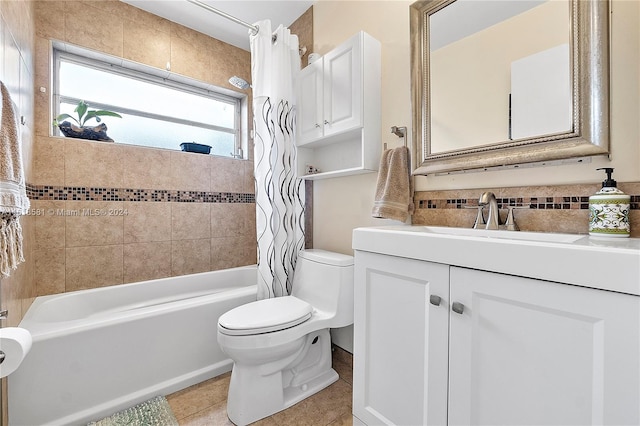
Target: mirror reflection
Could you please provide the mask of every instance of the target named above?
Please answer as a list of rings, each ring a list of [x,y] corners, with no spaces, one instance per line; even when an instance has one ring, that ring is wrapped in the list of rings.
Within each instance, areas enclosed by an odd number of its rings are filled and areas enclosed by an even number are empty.
[[[410,6],[413,137],[416,148],[414,175],[510,166],[608,154],[609,96],[609,3],[605,0],[418,0]]]
[[[457,0],[429,16],[430,93],[431,119],[431,153],[437,153],[572,130],[572,95],[571,90],[569,0],[537,1],[508,0],[502,1],[479,1]]]

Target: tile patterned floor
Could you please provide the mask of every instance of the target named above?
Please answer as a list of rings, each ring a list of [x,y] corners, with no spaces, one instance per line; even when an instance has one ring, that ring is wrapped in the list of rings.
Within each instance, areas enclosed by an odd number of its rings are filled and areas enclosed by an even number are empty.
[[[279,413],[254,423],[256,426],[352,426],[352,355],[338,347],[333,350],[333,368],[338,372],[340,379],[322,391]],[[222,375],[167,396],[168,401],[178,421],[181,426],[233,426],[226,414],[226,402],[230,373]]]

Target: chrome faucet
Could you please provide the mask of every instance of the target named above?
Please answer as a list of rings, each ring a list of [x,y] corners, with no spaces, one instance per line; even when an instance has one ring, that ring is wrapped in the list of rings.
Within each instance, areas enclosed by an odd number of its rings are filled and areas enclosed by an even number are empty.
[[[487,219],[485,229],[492,230],[496,230],[499,228],[500,222],[498,207],[498,204],[495,195],[491,192],[484,192],[480,197],[478,203],[479,208],[481,209],[488,204],[489,206],[488,218]]]

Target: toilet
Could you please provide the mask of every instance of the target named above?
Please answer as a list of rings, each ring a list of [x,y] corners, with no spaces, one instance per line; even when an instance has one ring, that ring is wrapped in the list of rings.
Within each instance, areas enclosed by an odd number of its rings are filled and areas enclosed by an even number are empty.
[[[252,302],[230,310],[219,318],[217,336],[221,349],[234,361],[227,402],[227,415],[235,425],[246,425],[285,409],[323,389],[338,380],[338,374],[332,369],[330,328],[344,327],[353,323],[353,257],[316,249],[309,249],[299,253],[294,275],[291,295]]]

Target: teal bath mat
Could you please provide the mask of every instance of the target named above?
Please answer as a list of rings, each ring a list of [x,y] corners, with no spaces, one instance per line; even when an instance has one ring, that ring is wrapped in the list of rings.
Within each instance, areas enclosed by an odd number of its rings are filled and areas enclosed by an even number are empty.
[[[96,422],[90,422],[87,426],[178,426],[178,423],[170,408],[169,404],[164,396],[158,396],[149,400],[130,408],[124,410]]]

